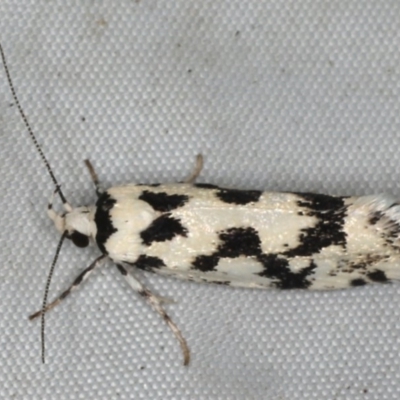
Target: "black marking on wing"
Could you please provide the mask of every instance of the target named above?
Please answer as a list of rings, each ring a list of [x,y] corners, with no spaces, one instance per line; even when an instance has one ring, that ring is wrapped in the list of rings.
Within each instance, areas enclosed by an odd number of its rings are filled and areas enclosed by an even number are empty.
[[[94,219],[97,229],[97,233],[95,239],[98,246],[100,250],[103,254],[108,254],[105,248],[105,244],[110,236],[118,230],[113,226],[111,217],[110,212],[116,202],[116,200],[110,196],[109,192],[104,192],[99,198],[96,203],[96,210]]]
[[[289,262],[285,257],[274,254],[264,254],[261,249],[261,242],[258,232],[253,227],[231,228],[219,233],[219,238],[221,242],[215,252],[209,255],[200,255],[192,262],[192,267],[203,272],[214,271],[218,264],[221,258],[251,257],[257,261],[263,266],[264,270],[257,275],[271,279],[273,286],[282,289],[304,289],[309,287],[312,282],[308,279],[313,273],[317,266],[311,261],[309,266],[304,268],[298,272],[292,272],[289,267]]]
[[[289,261],[274,254],[264,254],[257,258],[264,266],[264,271],[257,275],[268,278],[272,280],[274,286],[280,289],[307,289],[312,283],[308,278],[313,273],[317,266],[312,260],[309,266],[302,269],[298,272],[292,272],[289,268]]]
[[[146,183],[138,183],[140,184],[136,184],[136,186],[143,186],[154,187],[158,187],[162,185],[159,183],[150,183],[152,184]]]
[[[375,282],[382,283],[389,281],[385,273],[381,270],[376,270],[368,273],[367,272],[367,277],[373,281]]]
[[[241,256],[255,256],[261,254],[261,242],[257,231],[251,227],[246,228],[231,228],[220,233],[219,238],[222,242],[219,246],[217,251],[219,257],[235,258]]]
[[[312,227],[302,229],[299,238],[299,246],[288,250],[282,254],[288,257],[305,256],[310,256],[314,254],[318,254],[322,249],[332,245],[337,245],[346,248],[346,234],[344,230],[344,224],[347,213],[347,209],[344,203],[344,198],[318,194],[306,193],[296,193],[299,197],[298,206],[304,208],[308,216],[313,216],[317,219],[317,223]]]
[[[389,219],[385,230],[382,231],[382,238],[389,244],[398,249],[398,247],[393,244],[399,239],[400,231],[400,224],[396,221]]]
[[[369,222],[372,225],[374,225],[378,223],[379,221],[384,215],[381,211],[375,211],[370,215]]]
[[[200,271],[205,272],[213,271],[218,264],[220,259],[220,258],[217,254],[213,255],[203,255],[197,256],[193,262],[192,263],[193,268]]]
[[[170,213],[162,215],[154,220],[147,228],[140,233],[143,244],[150,246],[154,242],[162,242],[172,240],[176,236],[187,236],[187,230],[181,223],[179,219],[172,217]]]
[[[258,201],[262,193],[261,191],[251,190],[221,189],[215,195],[222,201],[226,203],[241,205],[244,205]]]
[[[350,283],[350,285],[355,287],[359,286],[363,286],[367,284],[367,283],[364,279],[358,278],[357,279],[353,279]]]
[[[398,241],[400,234],[400,226],[399,221],[393,218],[393,215],[396,213],[400,214],[400,210],[396,210],[395,213],[387,213],[388,210],[394,208],[400,208],[399,203],[395,202],[383,210],[375,211],[370,214],[368,221],[371,225],[381,224],[382,229],[377,228],[379,236],[384,240],[386,244],[395,249],[400,250],[399,246]]]
[[[384,274],[383,271],[375,269],[375,270],[368,272],[368,270],[373,268],[373,266],[388,259],[390,256],[386,254],[366,254],[362,256],[359,255],[356,262],[343,262],[338,264],[337,269],[338,272],[342,272],[350,274],[354,273],[356,271],[361,275],[369,277],[369,273],[373,275],[369,278],[373,281],[378,282],[383,282],[388,279],[383,277],[381,274]]]
[[[216,185],[207,183],[195,183],[194,186],[198,188],[207,189],[219,189],[221,188]]]
[[[216,251],[216,252],[210,255],[201,255],[196,257],[192,264],[193,268],[204,272],[213,271],[218,264],[220,259],[224,257],[229,258],[233,258],[241,256],[250,256],[258,254],[261,252],[259,235],[254,228],[230,228],[220,233],[219,238],[221,242]]]
[[[153,272],[155,269],[159,269],[165,266],[164,262],[159,258],[150,256],[142,255],[133,263],[130,264],[142,270]]]
[[[145,190],[139,197],[139,199],[146,202],[155,210],[161,212],[167,212],[183,206],[184,204],[188,202],[189,198],[187,195],[169,194],[162,192],[157,193]]]

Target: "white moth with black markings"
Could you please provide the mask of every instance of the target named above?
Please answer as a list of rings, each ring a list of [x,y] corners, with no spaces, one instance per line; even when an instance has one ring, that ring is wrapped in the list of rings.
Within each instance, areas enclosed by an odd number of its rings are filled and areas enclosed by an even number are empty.
[[[61,236],[46,285],[42,310],[34,314],[29,318],[42,317],[42,357],[44,363],[44,314],[59,303],[84,281],[94,269],[108,259],[113,261],[130,286],[151,305],[169,326],[179,341],[183,351],[185,366],[189,363],[189,350],[185,340],[162,306],[163,299],[155,295],[142,285],[132,273],[137,269],[191,281],[213,283],[246,288],[264,288],[325,290],[340,289],[372,283],[381,283],[400,279],[400,204],[389,196],[341,197],[308,193],[272,193],[253,190],[237,190],[222,188],[213,185],[193,183],[201,170],[202,159],[198,156],[198,166],[186,183],[142,185],[130,184],[103,190],[89,161],[86,162],[95,185],[98,199],[95,205],[73,208],[66,200],[41,149],[38,145],[16,96],[5,61],[3,50],[0,46],[3,62],[14,99],[31,137],[56,187],[65,211],[60,215],[53,210],[51,199],[47,210]],[[70,239],[79,247],[85,247],[94,240],[102,254],[76,278],[70,287],[48,305],[47,297],[51,276],[64,238]]]

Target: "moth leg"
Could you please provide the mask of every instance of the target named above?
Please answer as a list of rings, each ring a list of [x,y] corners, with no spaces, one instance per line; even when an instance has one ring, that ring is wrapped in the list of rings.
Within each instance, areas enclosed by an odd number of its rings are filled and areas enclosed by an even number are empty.
[[[104,189],[100,183],[98,179],[98,177],[94,169],[94,168],[89,159],[85,159],[84,162],[89,171],[93,184],[94,184],[97,196],[100,197],[101,194],[104,193]]]
[[[131,288],[144,298],[150,305],[161,317],[166,323],[172,331],[179,342],[183,353],[184,361],[184,365],[187,366],[190,360],[190,352],[187,343],[179,329],[171,319],[163,308],[161,304],[161,300],[141,284],[133,275],[128,273],[128,270],[124,266],[120,264],[116,264],[117,268],[124,277]]]
[[[196,164],[194,169],[188,178],[184,180],[184,183],[194,183],[202,171],[204,162],[203,163],[203,158],[202,154],[198,154],[196,157]]]
[[[107,257],[106,255],[102,255],[96,259],[93,263],[79,274],[75,279],[71,285],[52,302],[47,305],[45,312],[47,312],[62,302],[70,293],[76,289],[87,279],[94,269],[101,265]],[[29,316],[29,320],[32,320],[42,315],[42,310],[36,312]]]

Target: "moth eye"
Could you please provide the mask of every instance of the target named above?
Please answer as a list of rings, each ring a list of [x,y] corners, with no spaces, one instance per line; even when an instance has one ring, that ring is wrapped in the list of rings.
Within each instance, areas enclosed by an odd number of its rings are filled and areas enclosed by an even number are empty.
[[[82,248],[87,247],[89,244],[89,237],[77,231],[73,231],[71,235],[69,237],[76,246]]]

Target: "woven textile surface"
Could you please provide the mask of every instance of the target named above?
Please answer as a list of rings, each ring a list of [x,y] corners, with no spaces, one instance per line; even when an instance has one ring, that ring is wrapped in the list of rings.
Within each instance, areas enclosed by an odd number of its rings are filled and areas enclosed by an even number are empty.
[[[318,192],[336,195],[362,195],[386,192],[400,197],[399,149],[400,141],[400,2],[373,0],[328,1],[298,0],[197,1],[193,0],[84,1],[0,1],[0,38],[21,104],[69,202],[76,206],[95,202],[96,197],[83,160],[90,157],[105,187],[123,183],[177,182],[189,175],[198,152],[204,154],[205,166],[198,181],[229,187],[287,191]],[[334,292],[250,290],[196,284],[141,273],[140,278],[153,292],[176,301],[166,307],[190,345],[192,360],[188,368],[183,366],[179,345],[162,320],[126,284],[112,263],[105,264],[76,292],[46,316],[46,365],[40,360],[40,322],[27,320],[28,315],[40,308],[47,275],[59,236],[46,214],[47,200],[54,187],[32,144],[12,98],[2,67],[0,73],[1,250],[0,259],[0,399],[143,399],[394,400],[400,398],[400,284],[379,285]],[[78,273],[100,254],[95,245],[82,251],[68,242],[63,246],[50,290],[51,298],[67,287]]]

